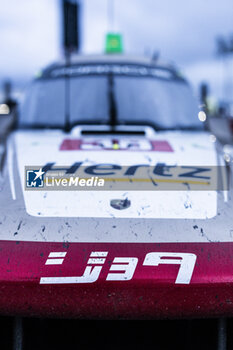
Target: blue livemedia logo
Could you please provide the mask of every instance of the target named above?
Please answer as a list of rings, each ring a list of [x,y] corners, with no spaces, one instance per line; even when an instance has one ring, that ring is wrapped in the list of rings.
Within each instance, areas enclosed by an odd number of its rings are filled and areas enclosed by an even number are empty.
[[[45,187],[44,186],[44,181],[43,176],[45,172],[43,172],[41,168],[38,170],[27,170],[26,175],[26,187],[33,188]]]

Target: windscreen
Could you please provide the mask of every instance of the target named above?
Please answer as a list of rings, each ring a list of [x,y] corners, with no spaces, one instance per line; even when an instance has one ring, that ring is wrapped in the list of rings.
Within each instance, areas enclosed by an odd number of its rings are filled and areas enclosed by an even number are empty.
[[[109,74],[87,74],[76,76],[56,76],[56,78],[39,79],[33,82],[21,106],[20,113],[20,125],[35,126],[64,127],[67,112],[69,119],[70,125],[76,125],[79,123],[99,123],[108,124],[110,121],[110,105],[112,102],[109,96]],[[190,86],[183,79],[169,79],[159,78],[148,74],[140,75],[112,74],[112,96],[114,99],[114,105],[118,124],[125,124],[130,123],[155,125],[161,129],[201,127],[198,117],[198,113],[197,102],[192,93]]]

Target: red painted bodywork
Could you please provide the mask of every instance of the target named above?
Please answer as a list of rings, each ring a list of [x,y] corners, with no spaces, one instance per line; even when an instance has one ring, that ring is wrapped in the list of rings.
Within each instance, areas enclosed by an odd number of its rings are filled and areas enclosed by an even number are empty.
[[[14,315],[32,315],[41,316],[116,319],[121,318],[133,319],[170,318],[233,315],[233,243],[110,243],[62,243],[0,241],[0,313]],[[148,252],[185,252],[197,254],[197,259],[190,285],[175,285],[175,280],[179,269],[179,265],[142,266],[143,260]],[[85,268],[91,251],[105,251],[109,252],[98,281],[88,284],[44,285],[39,285],[40,277],[71,276],[81,276]],[[114,257],[135,257],[139,259],[133,278],[129,281],[106,281],[107,273]],[[62,265],[45,265],[49,252],[68,252]]]
[[[63,151],[71,151],[78,150],[80,151],[85,150],[81,147],[84,145],[89,145],[93,146],[92,151],[99,151],[100,147],[104,150],[108,150],[112,151],[114,149],[112,148],[107,148],[102,145],[101,146],[101,141],[88,142],[87,140],[77,139],[64,139],[61,145],[60,146],[60,150]],[[161,140],[162,141],[154,140],[149,141],[149,142],[151,146],[151,149],[147,151],[158,152],[174,152],[173,148],[171,146],[167,141]],[[140,151],[140,149],[133,150],[129,148],[125,149],[121,148],[118,149],[118,151]],[[113,144],[118,142],[116,141],[118,140],[112,140]],[[97,147],[95,150],[95,146]]]

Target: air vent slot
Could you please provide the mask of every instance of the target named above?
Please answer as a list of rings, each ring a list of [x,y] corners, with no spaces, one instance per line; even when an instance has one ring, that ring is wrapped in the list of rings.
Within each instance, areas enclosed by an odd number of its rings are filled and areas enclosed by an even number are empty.
[[[112,135],[110,134],[119,135],[138,135],[143,136],[145,135],[145,131],[136,131],[130,130],[126,131],[120,130],[82,130],[81,133],[83,135]]]

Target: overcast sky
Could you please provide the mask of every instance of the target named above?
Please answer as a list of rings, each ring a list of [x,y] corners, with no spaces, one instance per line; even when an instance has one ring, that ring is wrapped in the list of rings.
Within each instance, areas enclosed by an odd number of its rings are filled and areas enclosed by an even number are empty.
[[[113,29],[123,33],[125,53],[150,54],[155,50],[159,50],[163,59],[174,62],[186,73],[193,83],[197,85],[199,81],[208,79],[211,83],[215,92],[220,93],[221,85],[220,79],[224,72],[216,56],[215,40],[218,35],[229,36],[233,31],[233,7],[232,0],[159,0],[114,0],[114,25],[109,25],[108,14],[108,0],[82,0],[82,51],[86,53],[101,53],[104,48],[104,37],[106,32]],[[0,62],[0,81],[6,77],[25,80],[32,76],[37,70],[61,55],[60,0],[0,0],[0,43],[1,47]]]

